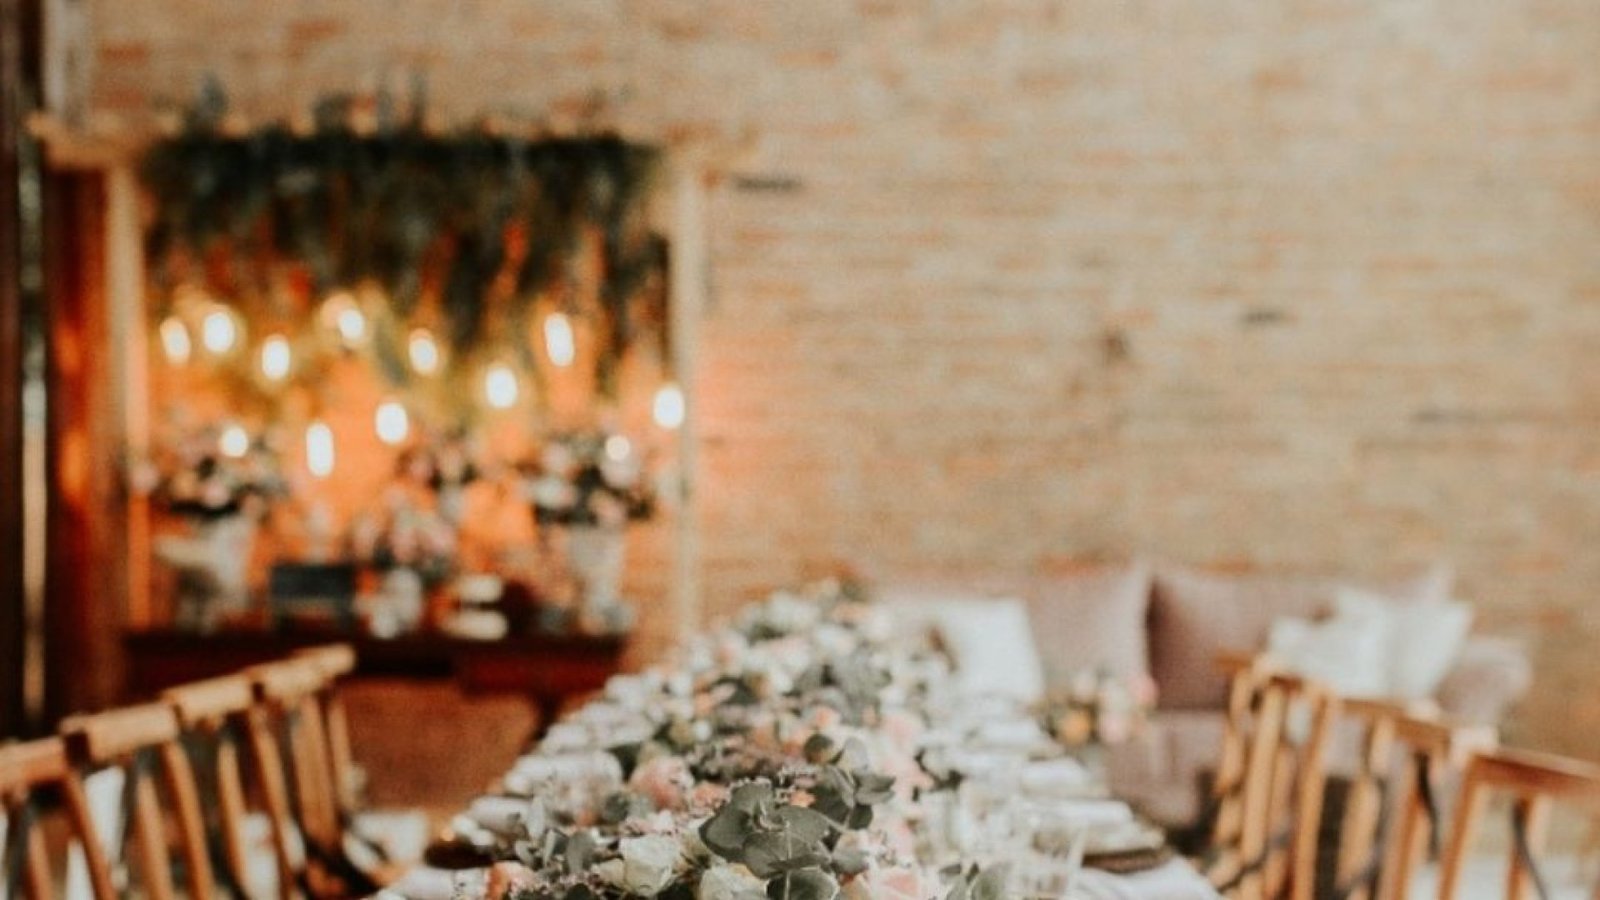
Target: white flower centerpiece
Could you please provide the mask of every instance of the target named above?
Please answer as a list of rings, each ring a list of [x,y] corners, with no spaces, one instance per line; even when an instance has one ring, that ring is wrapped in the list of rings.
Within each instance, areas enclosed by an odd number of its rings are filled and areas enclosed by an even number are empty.
[[[151,496],[160,507],[186,524],[188,533],[163,535],[155,542],[155,555],[177,573],[177,627],[208,632],[229,618],[247,611],[250,605],[249,578],[256,533],[273,502],[287,493],[276,453],[263,435],[252,435],[236,424],[225,427],[207,427],[184,434],[166,446],[158,457],[134,468],[133,489]]]
[[[532,507],[537,524],[550,535],[577,589],[579,620],[592,630],[621,631],[632,625],[630,612],[621,599],[621,586],[626,556],[626,523],[651,518],[655,508],[655,497],[643,457],[629,438],[617,432],[593,431],[552,435],[544,441],[536,460],[524,466],[524,495]]]

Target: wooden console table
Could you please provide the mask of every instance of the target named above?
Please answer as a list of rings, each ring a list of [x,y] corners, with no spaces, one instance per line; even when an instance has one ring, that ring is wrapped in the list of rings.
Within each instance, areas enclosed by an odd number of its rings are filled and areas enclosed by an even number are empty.
[[[354,678],[379,676],[454,680],[465,693],[517,693],[525,696],[538,708],[541,729],[548,726],[568,699],[600,688],[619,668],[626,641],[625,637],[571,636],[510,637],[491,641],[465,639],[439,634],[417,634],[388,639],[328,632],[287,632],[240,630],[200,634],[170,630],[128,632],[124,637],[127,666],[125,691],[129,699],[146,699],[166,688],[190,681],[232,673],[246,666],[283,658],[300,648],[338,642],[351,644],[358,655]]]

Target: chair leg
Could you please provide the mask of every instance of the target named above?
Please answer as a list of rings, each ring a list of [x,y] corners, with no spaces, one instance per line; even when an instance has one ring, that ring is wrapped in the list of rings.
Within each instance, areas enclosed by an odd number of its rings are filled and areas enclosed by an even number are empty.
[[[1541,798],[1518,797],[1513,802],[1514,813],[1523,824],[1523,832],[1528,853],[1536,855],[1543,849],[1549,825],[1550,807],[1548,800]],[[1506,897],[1510,900],[1526,900],[1533,875],[1528,868],[1529,860],[1525,860],[1520,852],[1514,847],[1508,869]]]
[[[1483,786],[1469,774],[1463,784],[1450,840],[1440,867],[1439,900],[1456,900],[1467,855],[1483,816],[1487,800],[1487,794]]]

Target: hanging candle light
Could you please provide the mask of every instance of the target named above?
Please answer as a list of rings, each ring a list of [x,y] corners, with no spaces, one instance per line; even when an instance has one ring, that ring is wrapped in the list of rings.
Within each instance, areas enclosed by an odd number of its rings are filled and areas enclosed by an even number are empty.
[[[244,457],[249,451],[250,445],[250,437],[244,428],[237,424],[232,424],[223,429],[219,437],[218,447],[221,454],[227,457],[236,459]]]
[[[409,434],[409,417],[405,406],[397,400],[388,400],[379,404],[376,410],[374,419],[377,436],[383,443],[393,446],[403,443]]]
[[[438,345],[431,332],[425,328],[417,328],[412,331],[408,340],[408,352],[412,369],[419,375],[430,376],[438,371],[440,364],[440,351]]]
[[[510,367],[503,363],[497,363],[490,366],[485,373],[484,387],[486,400],[489,406],[496,409],[508,409],[516,404],[519,393],[519,387],[516,375]]]
[[[658,388],[653,401],[653,417],[657,425],[668,430],[675,430],[683,424],[686,414],[686,405],[684,396],[677,383],[669,382]]]
[[[318,419],[312,422],[307,428],[305,435],[305,443],[307,468],[311,475],[320,479],[328,477],[333,471],[335,459],[335,452],[333,434],[328,425]]]
[[[274,383],[283,381],[288,375],[292,365],[292,352],[288,339],[279,333],[270,336],[263,341],[260,351],[259,361],[261,373],[266,380]]]
[[[188,329],[178,317],[168,317],[161,322],[158,330],[164,354],[172,365],[183,365],[189,361],[193,349]]]
[[[201,323],[201,343],[208,352],[219,356],[228,353],[235,345],[238,339],[238,327],[232,314],[226,309],[219,306],[213,309],[204,316]]]
[[[572,364],[576,354],[574,333],[570,319],[564,313],[556,312],[546,316],[544,323],[544,333],[547,353],[553,365],[564,368]]]

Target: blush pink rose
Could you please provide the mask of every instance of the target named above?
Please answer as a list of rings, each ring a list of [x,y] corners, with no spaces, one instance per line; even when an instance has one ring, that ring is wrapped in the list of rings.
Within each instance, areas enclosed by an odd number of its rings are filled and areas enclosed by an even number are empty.
[[[686,762],[681,758],[673,756],[658,756],[640,765],[629,780],[629,786],[650,799],[659,810],[676,810],[684,807],[687,791],[694,783]]]
[[[536,883],[535,873],[519,862],[498,862],[491,867],[488,874],[486,896],[492,900],[499,900],[518,890],[532,888]]]

